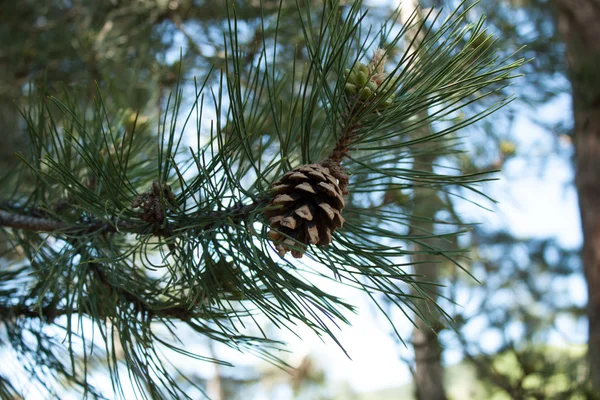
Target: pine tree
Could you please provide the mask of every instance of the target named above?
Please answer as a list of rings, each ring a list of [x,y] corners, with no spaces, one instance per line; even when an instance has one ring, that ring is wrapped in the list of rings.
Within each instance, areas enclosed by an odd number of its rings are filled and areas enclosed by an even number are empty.
[[[236,7],[227,3],[228,22],[223,33],[223,60],[189,87],[180,84],[162,105],[153,140],[145,115],[121,108],[99,84],[92,104],[86,101],[90,88],[47,96],[44,87],[32,87],[29,104],[22,109],[30,140],[30,151],[22,156],[21,168],[6,175],[0,211],[0,225],[9,239],[12,252],[22,256],[2,270],[0,315],[9,345],[19,354],[24,367],[48,393],[59,395],[61,383],[72,385],[87,396],[104,396],[90,377],[91,369],[106,368],[116,397],[125,397],[124,382],[129,378],[138,396],[188,398],[189,385],[198,386],[169,363],[168,354],[182,354],[198,360],[227,363],[189,352],[183,332],[217,341],[238,351],[253,353],[285,368],[278,352],[282,344],[267,337],[262,328],[266,321],[285,331],[301,324],[339,344],[332,324],[345,323],[353,305],[318,286],[322,279],[369,294],[378,306],[382,298],[418,318],[424,315],[422,302],[444,314],[428,294],[434,290],[426,279],[407,272],[404,257],[453,258],[436,243],[456,234],[406,231],[414,219],[390,207],[366,207],[371,198],[382,198],[391,188],[412,191],[464,188],[475,191],[488,174],[461,175],[436,167],[419,168],[414,157],[430,161],[458,151],[451,134],[477,121],[506,103],[505,99],[465,117],[456,118],[461,109],[505,88],[522,62],[498,57],[481,21],[465,25],[468,8],[443,20],[434,14],[422,20],[413,15],[403,26],[396,25],[397,12],[382,26],[374,29],[359,1],[347,6],[330,1],[318,9],[310,3],[297,3],[296,17],[300,21],[302,45],[293,56],[280,53],[293,50],[278,41],[284,3],[273,16],[259,13],[261,30],[254,55],[238,44],[242,35]],[[6,398],[23,390],[11,377],[3,377],[0,388]],[[415,30],[421,38],[416,45],[406,44],[402,38]],[[195,137],[187,144],[184,136]]]

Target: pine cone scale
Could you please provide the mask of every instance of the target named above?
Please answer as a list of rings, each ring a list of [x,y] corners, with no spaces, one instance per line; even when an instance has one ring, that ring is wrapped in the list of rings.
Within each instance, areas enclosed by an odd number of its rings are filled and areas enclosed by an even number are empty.
[[[275,199],[273,201],[273,205],[282,205],[288,203],[293,202],[297,200],[297,196],[295,197],[285,194],[280,194],[282,195],[277,195]]]
[[[330,244],[332,240],[332,235],[331,230],[328,226],[322,225],[318,225],[319,239],[317,243],[318,246],[321,246]]]
[[[310,208],[306,203],[299,208],[294,211],[296,215],[306,220],[311,221],[313,220],[313,214]]]
[[[301,191],[306,192],[313,194],[317,194],[314,187],[309,183],[307,182],[300,184],[295,187],[296,189]]]
[[[309,177],[315,180],[318,180],[323,182],[327,180],[326,176],[321,173],[322,172],[315,171],[311,171],[307,173]]]
[[[294,217],[290,216],[283,218],[283,219],[280,224],[283,227],[289,228],[289,229],[293,230],[295,229],[297,225],[297,221]]]
[[[306,230],[306,234],[311,244],[317,244],[319,241],[319,236],[318,229],[315,223],[311,223],[313,224],[307,224]]]

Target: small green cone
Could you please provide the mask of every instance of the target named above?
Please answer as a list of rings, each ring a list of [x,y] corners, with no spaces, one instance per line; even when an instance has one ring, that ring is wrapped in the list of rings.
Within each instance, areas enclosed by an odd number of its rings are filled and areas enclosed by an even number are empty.
[[[354,95],[357,93],[357,89],[355,85],[351,83],[347,83],[345,86],[345,91],[350,95]]]
[[[373,96],[373,92],[369,87],[365,87],[361,89],[359,96],[360,100],[365,101],[366,101],[371,98],[372,94]]]
[[[368,78],[368,76],[366,73],[359,71],[356,75],[356,82],[355,84],[360,87],[364,86],[367,82]]]
[[[353,68],[344,70],[344,75],[347,80],[345,87],[345,92],[349,95],[357,95],[362,102],[374,101],[381,96],[385,96],[385,101],[378,102],[377,110],[382,110],[392,106],[394,97],[392,94],[387,95],[385,87],[389,87],[390,81],[385,79],[387,74],[380,72],[373,75],[368,66],[361,63],[353,65]],[[386,80],[385,84],[381,85],[384,80]]]

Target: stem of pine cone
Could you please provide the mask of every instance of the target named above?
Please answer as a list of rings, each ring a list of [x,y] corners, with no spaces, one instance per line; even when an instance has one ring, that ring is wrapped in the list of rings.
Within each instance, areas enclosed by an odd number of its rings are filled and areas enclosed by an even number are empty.
[[[340,122],[342,134],[337,141],[335,146],[330,155],[322,164],[330,169],[331,173],[338,179],[340,188],[345,196],[348,194],[348,186],[349,180],[348,176],[341,165],[341,161],[349,155],[349,147],[353,140],[357,132],[360,127],[360,123],[357,122],[357,108],[356,104],[352,105],[348,104],[348,109],[341,117]]]
[[[354,138],[360,125],[356,119],[357,109],[356,105],[353,106],[349,104],[347,111],[343,113],[340,120],[341,130],[342,134],[337,141],[331,155],[326,159],[336,164],[340,165],[341,161],[349,155],[349,146]]]

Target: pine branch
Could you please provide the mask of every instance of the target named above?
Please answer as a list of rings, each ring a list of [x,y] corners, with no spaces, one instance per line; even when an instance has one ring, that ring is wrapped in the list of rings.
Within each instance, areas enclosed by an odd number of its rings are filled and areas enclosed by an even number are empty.
[[[68,225],[60,221],[24,215],[18,215],[9,213],[3,210],[0,210],[0,226],[9,227],[15,229],[20,229],[44,232],[51,232],[64,229],[68,227]]]
[[[90,222],[84,223],[70,224],[54,218],[36,216],[29,214],[18,214],[0,210],[0,227],[3,227],[21,230],[41,232],[58,232],[70,235],[81,235],[93,233],[97,234],[110,233],[140,233],[146,230],[149,224],[144,222],[136,223],[114,220],[110,222],[103,221],[99,218],[93,217]],[[265,204],[265,200],[257,200],[248,204],[241,204],[233,207],[229,207],[222,211],[213,211],[209,213],[209,217],[217,219],[227,217],[232,219],[232,221],[240,221],[246,219],[250,213],[260,206]],[[177,229],[185,227],[169,222],[163,228],[153,229],[153,233],[157,236],[168,237],[170,232]],[[202,229],[209,229],[215,225],[210,224],[203,227]],[[190,219],[195,218],[191,214]]]
[[[104,276],[103,282],[110,287],[113,294],[123,297],[129,304],[133,305],[138,313],[149,321],[153,319],[171,319],[185,322],[194,319],[199,319],[204,320],[207,315],[200,314],[183,306],[176,306],[158,309],[150,306],[143,300],[126,290],[112,286]],[[18,317],[33,319],[39,318],[51,323],[59,316],[81,314],[93,317],[99,317],[102,319],[110,316],[108,315],[95,315],[89,311],[82,309],[58,308],[52,305],[46,306],[39,308],[29,307],[23,304],[20,304],[12,306],[0,305],[0,318],[20,318]],[[80,301],[85,304],[85,298]]]
[[[10,213],[0,209],[0,227],[12,228],[13,229],[40,232],[56,232],[71,235],[82,235],[94,233],[98,234],[109,233],[139,233],[144,227],[140,224],[131,223],[121,221],[105,222],[97,218],[92,218],[90,222],[84,223],[71,224],[54,218],[33,216],[33,215]]]
[[[349,98],[346,106],[346,110],[341,116],[339,121],[340,129],[342,133],[328,159],[338,165],[345,158],[349,156],[349,146],[356,138],[362,125],[360,120],[391,106],[393,101],[393,86],[390,76],[384,72],[385,65],[387,61],[387,54],[383,49],[377,48],[370,63],[366,65],[360,63],[352,68],[345,71],[347,82],[344,89]]]
[[[35,319],[39,318],[47,321],[50,323],[57,317],[80,312],[76,309],[57,309],[55,305],[50,305],[39,308],[35,308],[27,306],[22,303],[12,306],[0,305],[0,318],[4,319],[9,318],[24,318]]]

